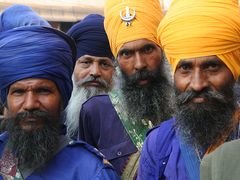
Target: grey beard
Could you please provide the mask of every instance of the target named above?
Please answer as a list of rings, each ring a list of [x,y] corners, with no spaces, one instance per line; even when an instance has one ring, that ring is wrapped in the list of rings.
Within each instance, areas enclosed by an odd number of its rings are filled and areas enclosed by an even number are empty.
[[[85,88],[83,87],[74,87],[68,106],[66,108],[66,119],[65,124],[67,127],[67,135],[72,138],[75,138],[78,132],[79,123],[79,119],[81,107],[84,102],[88,99],[93,96],[102,94],[106,92],[101,89],[94,87]]]
[[[209,89],[205,89],[203,92],[197,93],[193,91],[190,91],[183,93],[178,92],[175,87],[176,95],[177,110],[176,113],[176,126],[177,130],[182,136],[186,143],[190,144],[198,148],[207,147],[211,145],[216,143],[226,130],[228,130],[232,125],[232,119],[235,108],[233,90],[229,84],[226,89],[225,89],[220,92],[213,91]],[[190,102],[192,98],[197,96],[201,96],[206,98],[209,100],[203,104],[195,104]]]
[[[36,167],[37,170],[44,166],[46,162],[50,160],[54,154],[55,151],[58,146],[60,133],[60,120],[55,119],[51,119],[47,112],[39,111],[34,111],[32,117],[44,118],[44,124],[43,128],[39,129],[29,132],[25,131],[20,127],[19,123],[24,117],[28,116],[28,112],[23,114],[21,113],[16,116],[16,118],[5,120],[8,122],[6,127],[9,134],[9,139],[7,145],[13,152],[17,158],[18,162],[18,166],[22,169]]]
[[[167,74],[167,68],[165,63],[162,59],[160,66],[156,72],[143,71],[138,74],[137,73],[131,77],[129,77],[122,72],[121,73],[122,77],[121,88],[123,99],[129,118],[130,116],[132,121],[141,122],[141,119],[146,119],[151,121],[154,126],[161,122],[170,118],[173,114],[173,108],[174,110],[173,104],[171,101],[173,93],[172,89],[172,85],[170,81],[170,74]],[[147,86],[138,86],[136,82],[140,76],[145,76],[149,78],[150,82]],[[166,71],[163,70],[166,69]]]
[[[80,85],[86,80],[81,81],[83,82],[76,82],[76,81],[73,75],[73,89],[71,97],[69,101],[68,105],[65,110],[66,115],[66,119],[65,124],[67,127],[67,136],[72,138],[76,138],[78,131],[79,123],[79,119],[81,107],[83,103],[91,97],[98,95],[107,93],[112,87],[114,82],[111,83],[113,84],[106,85],[106,87],[105,89],[94,87],[90,87],[86,88]],[[115,78],[115,75],[113,75],[113,82]]]

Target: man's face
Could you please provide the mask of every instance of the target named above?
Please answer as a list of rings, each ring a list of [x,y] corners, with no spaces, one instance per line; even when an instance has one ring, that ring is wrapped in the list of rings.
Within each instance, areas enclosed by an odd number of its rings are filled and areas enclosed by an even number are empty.
[[[219,139],[226,129],[228,129],[231,125],[231,119],[235,109],[234,104],[234,94],[233,89],[235,81],[231,72],[223,62],[216,56],[209,56],[205,57],[194,58],[182,60],[178,63],[174,76],[177,110],[176,114],[177,120],[177,126],[185,138],[191,143],[196,143],[195,145],[201,146],[213,144]]]
[[[86,88],[91,87],[95,87],[101,89],[106,89],[112,82],[112,77],[115,70],[113,63],[111,59],[107,57],[99,57],[87,55],[84,55],[77,60],[74,71],[74,77],[77,83],[78,82],[82,82],[78,85]]]
[[[61,96],[59,91],[56,85],[53,81],[47,79],[37,78],[32,78],[28,79],[24,79],[14,83],[10,86],[7,98],[7,104],[8,114],[11,118],[15,118],[19,113],[38,111],[43,111],[47,113],[54,119],[58,119],[60,115],[61,107]],[[33,131],[42,128],[45,124],[44,120],[31,115],[27,116],[19,122],[22,129],[26,131]]]
[[[233,86],[234,80],[233,76],[231,72],[225,64],[216,56],[209,56],[205,57],[193,58],[190,59],[182,60],[178,63],[174,76],[174,80],[176,88],[181,92],[185,92],[189,90],[193,90],[197,92],[200,92],[207,88],[208,88],[214,91],[219,91],[225,87],[229,85]],[[192,99],[190,103],[196,103],[202,104],[200,103],[205,103],[209,100],[208,99],[201,97],[196,97]]]
[[[166,63],[162,55],[161,49],[154,43],[148,40],[142,39],[127,43],[123,46],[119,52],[118,56],[118,60],[121,71],[122,78],[121,79],[121,89],[123,96],[123,103],[125,104],[129,117],[134,121],[141,121],[141,119],[146,119],[150,121],[155,125],[164,120],[168,119],[172,113],[172,109],[170,101],[170,97],[172,92],[171,89],[172,89],[169,76],[167,69]]]
[[[130,77],[138,72],[144,71],[148,71],[153,72],[158,70],[162,59],[162,52],[160,48],[153,42],[149,40],[145,39],[140,39],[138,40],[132,41],[124,44],[119,51],[118,56],[118,61],[120,68],[124,74],[125,74]],[[137,85],[144,86],[144,85],[148,85],[150,82],[149,78],[142,76],[144,77],[139,78],[137,82]]]

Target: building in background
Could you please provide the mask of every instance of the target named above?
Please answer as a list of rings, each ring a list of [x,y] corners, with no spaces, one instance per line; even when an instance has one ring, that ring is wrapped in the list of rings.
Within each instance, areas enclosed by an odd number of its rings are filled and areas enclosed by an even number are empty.
[[[87,15],[91,13],[103,14],[103,10],[104,0],[94,0],[96,1],[90,0],[40,0],[0,0],[0,12],[4,9],[14,4],[22,4],[27,5],[31,7],[41,16],[47,20],[51,23],[53,27],[63,30],[63,31],[67,31],[70,26],[74,23],[82,19]]]
[[[4,9],[14,4],[22,4],[30,6],[41,16],[47,20],[52,24],[52,26],[66,32],[75,22],[79,21],[89,14],[94,13],[100,14],[103,15],[103,8],[105,0],[0,0],[0,12]],[[166,11],[170,4],[171,0],[160,0],[165,11]]]

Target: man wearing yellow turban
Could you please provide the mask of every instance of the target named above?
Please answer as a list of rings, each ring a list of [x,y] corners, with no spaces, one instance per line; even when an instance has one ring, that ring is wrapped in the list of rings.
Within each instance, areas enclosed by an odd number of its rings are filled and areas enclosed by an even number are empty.
[[[215,149],[223,142],[238,138],[238,131],[236,119],[234,115],[236,108],[234,87],[239,76],[240,72],[240,11],[236,0],[174,0],[166,15],[161,22],[158,29],[158,40],[165,52],[166,56],[170,63],[173,71],[176,100],[176,110],[175,117],[163,123],[148,134],[143,146],[138,174],[138,179],[185,179],[199,180],[199,167],[202,157]]]
[[[148,129],[169,118],[172,114],[169,101],[170,101],[171,92],[172,87],[169,79],[169,75],[166,69],[162,51],[157,42],[157,28],[163,16],[159,0],[152,0],[147,2],[144,0],[107,0],[104,9],[105,20],[104,25],[112,52],[117,60],[118,68],[118,77],[115,88],[107,95],[102,95],[93,97],[83,104],[80,114],[80,121],[79,138],[84,140],[98,148],[114,166],[123,179],[133,179],[136,174],[138,164],[139,156],[145,136]]]

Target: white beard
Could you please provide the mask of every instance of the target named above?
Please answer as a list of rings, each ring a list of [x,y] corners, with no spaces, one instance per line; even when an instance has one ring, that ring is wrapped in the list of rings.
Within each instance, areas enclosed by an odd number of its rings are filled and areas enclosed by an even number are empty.
[[[102,90],[95,87],[91,87],[87,89],[84,87],[74,87],[73,90],[68,106],[66,108],[66,119],[65,124],[67,127],[67,134],[69,137],[73,137],[77,135],[79,124],[79,119],[81,107],[84,102],[91,97],[97,95],[105,93],[106,92]]]
[[[73,84],[73,90],[68,105],[65,110],[65,115],[66,113],[65,120],[66,118],[65,124],[67,127],[67,135],[72,138],[76,138],[77,136],[79,125],[79,119],[81,107],[83,103],[91,97],[94,96],[107,93],[107,92],[111,90],[113,82],[111,84],[108,89],[102,89],[95,87],[90,87],[86,88],[82,86],[79,87],[78,83],[75,80],[74,76],[72,76]],[[116,78],[114,73],[113,78],[113,80]]]

